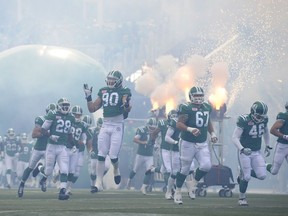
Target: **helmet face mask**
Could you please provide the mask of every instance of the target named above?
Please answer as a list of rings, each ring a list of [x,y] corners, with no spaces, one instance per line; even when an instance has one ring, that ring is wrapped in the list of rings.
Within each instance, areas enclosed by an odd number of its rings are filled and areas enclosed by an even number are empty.
[[[9,128],[7,132],[7,136],[10,138],[14,138],[15,137],[15,133],[13,128]]]
[[[76,122],[80,122],[81,121],[81,117],[83,113],[83,111],[81,107],[77,105],[71,108],[73,109],[71,111],[76,120]]]
[[[26,133],[22,133],[20,137],[22,145],[23,144],[27,144],[28,142],[28,137]]]
[[[167,117],[168,115],[168,120],[175,119],[179,118],[178,117],[177,111],[176,110],[172,110],[168,113]]]
[[[149,132],[151,133],[152,132],[156,130],[157,128],[157,120],[155,118],[152,118],[148,119],[148,120],[146,124],[147,127]]]
[[[105,81],[106,81],[107,86],[110,88],[117,88],[121,86],[122,86],[123,77],[120,71],[116,71],[112,70],[114,71],[109,72],[107,76]]]
[[[203,104],[204,100],[204,92],[203,88],[199,87],[195,87],[195,86],[191,88],[189,92],[189,98],[191,102],[191,103],[196,104]]]
[[[266,117],[267,117],[268,107],[265,103],[257,101],[251,106],[251,116],[254,122],[259,123],[263,122]]]
[[[65,98],[60,98],[58,101],[58,110],[63,114],[68,114],[70,110],[70,102]]]

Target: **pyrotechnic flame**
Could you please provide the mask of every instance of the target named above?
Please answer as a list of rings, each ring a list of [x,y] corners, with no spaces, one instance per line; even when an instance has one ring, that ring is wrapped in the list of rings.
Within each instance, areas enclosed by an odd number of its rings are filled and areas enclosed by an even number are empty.
[[[214,109],[219,110],[220,110],[221,106],[225,103],[226,103],[227,99],[227,93],[226,89],[222,87],[219,87],[215,89],[214,93],[212,93],[209,97],[209,101],[213,106]]]

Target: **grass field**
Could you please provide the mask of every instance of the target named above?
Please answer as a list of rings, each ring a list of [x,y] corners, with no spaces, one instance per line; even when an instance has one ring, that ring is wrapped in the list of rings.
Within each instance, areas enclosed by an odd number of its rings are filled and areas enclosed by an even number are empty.
[[[196,200],[190,200],[183,192],[183,205],[176,205],[171,201],[165,200],[163,192],[153,192],[147,195],[143,195],[138,191],[114,190],[109,190],[94,194],[90,194],[89,190],[79,189],[74,189],[73,194],[68,201],[59,201],[57,198],[57,189],[49,189],[44,193],[37,189],[26,189],[23,198],[18,198],[16,189],[7,190],[3,188],[0,192],[0,216],[5,215],[14,216],[18,215],[33,216],[44,216],[48,215],[59,216],[76,216],[101,215],[105,216],[114,215],[170,215],[184,215],[211,216],[216,215],[227,216],[246,215],[251,216],[266,215],[264,216],[288,215],[288,195],[249,194],[248,197],[249,207],[241,207],[237,205],[238,195],[236,194],[231,198],[221,198],[215,193],[208,193],[206,197],[197,197]]]

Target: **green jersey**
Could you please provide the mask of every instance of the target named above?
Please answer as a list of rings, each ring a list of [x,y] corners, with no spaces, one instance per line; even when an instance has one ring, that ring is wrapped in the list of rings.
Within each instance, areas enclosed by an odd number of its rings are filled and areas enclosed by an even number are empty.
[[[84,132],[86,135],[87,130],[87,127],[84,122],[80,121],[81,122],[77,122],[75,121],[71,128],[71,132],[73,137],[73,139],[72,143],[67,143],[67,148],[73,148],[71,147],[76,146],[79,150],[79,152],[83,152],[85,149],[85,145],[83,144],[79,144],[79,140],[81,140]]]
[[[263,122],[259,123],[254,122],[250,114],[245,114],[247,115],[242,115],[238,117],[237,122],[236,121],[237,126],[243,130],[240,140],[241,145],[245,148],[249,148],[253,151],[257,151],[261,149],[262,138],[262,134],[263,135],[268,122],[268,118],[266,117]]]
[[[279,130],[281,133],[287,135],[288,133],[288,112],[282,113],[284,112],[280,112],[277,116],[276,118],[277,120],[281,120],[283,121],[283,125]],[[282,138],[278,138],[277,141],[280,143],[284,144],[288,144],[288,140],[284,139],[281,137]]]
[[[176,126],[176,121],[175,119],[171,119],[168,123],[168,127],[169,127],[173,128],[174,132],[172,136],[170,137],[173,139],[177,141],[179,141],[180,137],[180,132],[181,132]],[[171,150],[174,151],[179,152],[179,145],[177,144],[178,145],[174,144],[171,144],[172,146]]]
[[[16,153],[18,153],[20,149],[20,142],[18,138],[16,137],[12,138],[4,137],[4,146],[6,154],[10,156],[10,157],[14,157]]]
[[[165,141],[165,137],[168,127],[167,129],[168,122],[169,121],[165,120],[162,119],[158,121],[158,125],[157,126],[160,130],[161,137],[161,141],[160,148],[163,149],[170,150],[171,148],[171,144],[170,144]]]
[[[112,117],[116,116],[123,115],[124,111],[124,106],[122,102],[122,99],[124,95],[128,95],[126,96],[131,97],[131,92],[129,88],[120,87],[118,88],[114,88],[104,87],[99,90],[98,95],[102,100],[103,112],[103,117]]]
[[[189,128],[190,127],[196,128],[200,130],[200,135],[196,136],[195,136],[191,133],[187,131],[181,131],[181,139],[185,140],[186,141],[196,143],[202,143],[206,141],[207,139],[208,126],[210,119],[210,114],[212,110],[212,109],[211,105],[205,102],[200,106],[195,104],[189,103],[184,103],[179,105],[178,109],[179,115],[183,115],[181,114],[187,115],[188,118],[186,124]]]
[[[149,142],[149,135],[148,128],[146,126],[142,126],[142,127],[137,128],[136,135],[140,136],[139,140],[140,139],[142,141],[148,141],[148,144],[142,145],[144,144],[138,144],[137,154],[139,155],[146,156],[153,156],[154,145],[153,145],[154,143]]]
[[[26,144],[21,144],[21,147],[18,160],[21,161],[25,162],[29,162],[31,154],[32,154],[33,146],[31,143],[24,143]]]
[[[48,140],[48,136],[43,136],[38,138],[37,139],[37,140],[34,146],[34,149],[40,151],[45,151],[46,149],[47,144]],[[44,116],[39,116],[35,118],[35,126],[37,126],[41,127],[43,124],[45,120]]]
[[[66,145],[68,141],[68,134],[72,133],[71,132],[71,128],[75,121],[75,120],[74,116],[70,113],[66,114],[62,114],[61,112],[55,111],[49,111],[49,112],[45,117],[45,121],[51,122],[50,128],[50,136],[48,141],[50,144],[61,145]],[[56,136],[59,137],[55,140],[51,139],[51,136]]]

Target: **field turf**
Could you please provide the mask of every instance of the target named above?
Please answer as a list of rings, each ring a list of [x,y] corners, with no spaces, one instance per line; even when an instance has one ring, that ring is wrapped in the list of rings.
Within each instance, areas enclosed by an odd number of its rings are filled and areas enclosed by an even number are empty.
[[[249,207],[241,207],[237,205],[238,198],[238,194],[234,194],[233,198],[221,198],[215,193],[208,193],[206,197],[197,197],[196,200],[190,200],[183,191],[183,205],[175,205],[173,201],[165,200],[163,192],[153,192],[143,196],[139,191],[115,190],[109,190],[94,194],[90,194],[89,189],[74,189],[71,198],[67,201],[58,201],[57,196],[58,190],[48,188],[47,192],[43,193],[38,189],[26,189],[23,198],[17,198],[17,189],[0,189],[0,216],[5,215],[14,216],[18,215],[33,216],[78,216],[101,215],[105,216],[114,215],[120,216],[125,215],[138,215],[142,216],[147,215],[180,215],[211,216],[217,215],[226,216],[245,216],[265,216],[288,215],[288,195],[248,194]]]

